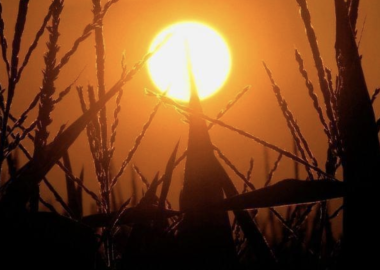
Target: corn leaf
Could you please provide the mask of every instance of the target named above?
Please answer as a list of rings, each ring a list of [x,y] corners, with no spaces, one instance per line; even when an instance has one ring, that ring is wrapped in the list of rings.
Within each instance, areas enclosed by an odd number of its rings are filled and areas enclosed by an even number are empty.
[[[291,179],[285,179],[274,185],[225,199],[217,208],[221,208],[225,210],[240,210],[258,208],[264,208],[300,204],[306,204],[343,197],[346,191],[344,183],[337,181],[326,180],[314,181],[307,181]]]
[[[174,168],[175,168],[176,155],[178,148],[179,144],[179,140],[173,151],[167,164],[165,173],[163,177],[163,184],[159,201],[159,205],[158,205],[160,209],[164,209],[165,207],[165,203],[169,190],[171,183],[172,176]]]

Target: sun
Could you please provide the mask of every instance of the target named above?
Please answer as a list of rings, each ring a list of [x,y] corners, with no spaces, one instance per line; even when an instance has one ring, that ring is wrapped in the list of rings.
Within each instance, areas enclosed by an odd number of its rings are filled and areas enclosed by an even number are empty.
[[[190,95],[190,76],[192,75],[194,83],[200,99],[204,99],[209,97],[218,91],[224,84],[229,74],[231,67],[231,55],[227,43],[217,31],[202,23],[194,22],[182,22],[170,26],[159,33],[154,39],[150,47],[150,51],[154,50],[158,45],[163,44],[148,61],[148,68],[150,76],[156,87],[161,91],[168,91],[167,96],[183,101],[189,101]]]

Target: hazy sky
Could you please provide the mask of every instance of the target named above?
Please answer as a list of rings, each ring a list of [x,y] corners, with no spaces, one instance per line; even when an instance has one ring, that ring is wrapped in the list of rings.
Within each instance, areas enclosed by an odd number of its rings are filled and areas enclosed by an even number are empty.
[[[146,53],[152,39],[163,28],[175,22],[193,20],[206,23],[219,31],[229,44],[232,55],[232,71],[228,81],[219,93],[203,103],[205,113],[213,116],[246,85],[252,85],[250,92],[222,119],[226,122],[243,129],[283,148],[292,149],[291,138],[262,65],[262,61],[266,62],[281,89],[322,167],[325,161],[326,141],[294,58],[294,49],[298,48],[303,56],[312,81],[319,92],[316,75],[296,0],[225,0],[221,1],[137,0],[121,0],[110,9],[105,19],[106,59],[106,87],[110,88],[120,75],[120,59],[124,50],[129,68]],[[181,138],[180,152],[186,148],[187,136],[187,125],[181,121],[182,117],[170,107],[162,107],[133,161],[150,180],[157,171],[163,172],[167,160],[177,140]],[[144,87],[153,88],[145,67],[132,82],[125,85],[113,167],[118,170],[157,100],[144,96]],[[358,24],[358,37],[362,37],[359,50],[363,55],[363,65],[370,92],[380,85],[380,1],[362,0]],[[247,172],[250,157],[255,158],[254,181],[260,187],[265,180],[263,148],[255,143],[216,126],[211,133],[212,139],[238,167],[243,172]],[[315,30],[317,34],[324,62],[336,74],[334,43],[335,25],[333,0],[308,0]],[[66,0],[61,22],[60,55],[68,50],[87,24],[92,21],[91,0]],[[84,70],[76,85],[96,84],[93,35],[81,45],[70,62],[62,71],[57,83],[57,90],[62,90],[68,85]],[[13,110],[16,115],[25,109],[42,84],[43,55],[46,38],[46,34],[31,60],[17,91]],[[85,166],[85,182],[94,191],[97,187],[86,136],[84,132],[70,149],[74,171],[78,175],[81,167]],[[75,88],[69,96],[57,106],[53,114],[54,121],[51,127],[52,137],[60,125],[73,122],[81,113]],[[29,9],[28,20],[22,47],[22,56],[38,29],[51,0],[31,0]],[[6,34],[9,45],[12,38],[18,0],[2,0]],[[173,205],[177,205],[178,192],[182,183],[183,165],[177,170],[170,195]],[[274,180],[292,177],[292,162],[284,159]],[[130,192],[130,172],[128,169],[117,187],[125,198]],[[56,187],[63,187],[63,173],[56,168],[48,175]],[[112,121],[115,101],[111,100],[107,107],[110,127]],[[0,65],[2,86],[7,84],[4,75],[4,65]],[[269,152],[271,165],[278,154]],[[232,178],[241,186],[239,180],[231,173]],[[380,106],[376,105],[378,116]],[[27,147],[32,150],[30,142]]]

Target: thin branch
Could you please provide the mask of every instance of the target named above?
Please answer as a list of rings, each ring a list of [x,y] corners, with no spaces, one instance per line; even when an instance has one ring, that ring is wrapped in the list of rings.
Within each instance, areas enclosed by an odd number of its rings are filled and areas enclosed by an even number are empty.
[[[56,163],[62,171],[66,174],[67,174],[69,180],[73,181],[78,184],[78,186],[84,190],[91,198],[95,200],[96,203],[100,205],[101,203],[96,194],[88,189],[79,178],[70,173],[66,167],[59,161],[56,162]],[[24,148],[20,142],[17,146],[25,153],[26,153],[23,149],[27,150]],[[29,133],[27,135],[30,140],[34,141],[34,136]],[[11,115],[10,114],[10,119],[15,122],[17,120]],[[12,133],[11,134],[12,138],[16,139],[16,135]],[[27,156],[31,161],[32,157],[30,154],[29,154]],[[26,128],[22,126],[19,127],[24,131]]]
[[[60,16],[63,9],[63,2],[60,0],[54,0],[52,4],[52,18],[50,26],[48,27],[49,39],[46,44],[48,49],[44,56],[45,67],[43,71],[43,77],[42,86],[40,90],[41,95],[39,109],[37,119],[37,129],[34,142],[35,146],[34,151],[34,156],[39,156],[47,144],[47,142],[49,135],[48,126],[52,123],[51,114],[54,109],[54,105],[52,97],[55,92],[55,83],[60,71],[55,69],[57,54],[59,50],[58,40],[60,35],[59,30],[60,20]]]
[[[71,210],[67,205],[63,199],[51,184],[46,178],[45,176],[43,179],[43,181],[51,192],[52,192],[57,202],[59,202],[61,205],[65,210],[70,217],[74,216],[71,214],[73,214]],[[18,146],[27,158],[30,160],[32,159],[32,156],[24,146],[20,143],[19,142]],[[57,212],[54,208],[50,208],[47,203],[42,200],[42,202],[40,197],[40,201],[53,212]],[[10,133],[12,137],[16,136],[12,133]]]
[[[360,36],[357,47],[358,47],[358,51],[360,47],[360,45],[362,40],[365,27],[367,19],[367,15],[364,19],[362,27]]]
[[[216,119],[219,119],[223,117],[246,93],[250,90],[251,86],[249,85],[245,87],[233,98],[235,99],[230,100],[224,108],[217,114]],[[208,127],[208,131],[209,130],[213,127],[213,123],[210,123]]]
[[[311,23],[311,16],[307,4],[306,0],[296,0],[300,7],[301,16],[303,20],[309,42],[312,52],[316,68],[318,72],[319,83],[324,98],[326,109],[327,115],[331,123],[332,129],[331,127],[331,132],[334,137],[338,142],[338,135],[339,137],[338,130],[336,120],[332,109],[331,102],[331,98],[329,90],[328,83],[325,76],[325,70],[324,66],[318,45],[317,38],[313,27]]]
[[[60,195],[59,194],[49,181],[48,181],[44,176],[43,181],[48,188],[51,192],[57,201],[58,202],[59,202],[64,209],[66,211],[70,218],[73,218],[74,216],[73,212],[71,210]]]
[[[236,95],[234,99],[229,101],[224,109],[221,110],[217,115],[216,119],[220,119],[243,97],[245,93],[247,93],[251,86],[246,86]],[[175,163],[175,167],[177,166],[186,158],[187,154],[187,150],[185,150],[179,158],[178,157]],[[215,125],[212,123],[210,123],[208,127],[208,130],[213,129],[211,128]],[[149,95],[151,91],[147,89],[146,88],[146,91]]]
[[[246,175],[246,179],[249,183],[250,182],[254,165],[254,159],[252,158],[250,159],[249,168]],[[243,190],[242,194],[243,193],[247,192],[248,185],[244,184]]]
[[[325,67],[325,71],[327,78],[330,94],[332,107],[333,111],[334,114],[336,119],[338,118],[338,108],[337,95],[335,90],[334,89],[333,85],[332,72],[329,68]]]
[[[46,202],[40,195],[39,200],[43,206],[44,205],[47,208],[53,213],[54,213],[58,214],[58,212],[51,204],[47,202]]]
[[[380,88],[376,88],[378,89],[375,89],[374,93],[372,95],[371,100],[372,105],[373,104],[380,92]]]
[[[286,221],[277,211],[272,211],[275,209],[271,208],[270,209],[271,211],[281,223],[286,230],[298,241],[305,247],[309,254],[313,255],[314,253],[313,251],[308,248],[307,247],[307,246],[304,242],[293,229],[289,226],[288,225]]]
[[[214,150],[215,150],[220,158],[229,166],[240,179],[242,179],[247,186],[250,187],[251,190],[255,190],[256,189],[254,185],[246,179],[246,178],[243,173],[240,172],[236,167],[223,153],[217,146],[213,145]]]
[[[102,203],[99,199],[97,195],[86,187],[83,183],[82,180],[70,173],[68,169],[59,161],[57,161],[56,164],[65,172],[68,177],[69,180],[73,181],[89,195],[99,206],[103,204]]]
[[[103,18],[104,17],[108,11],[111,6],[119,1],[120,0],[108,0],[108,2],[104,5],[102,13]]]
[[[8,86],[8,90],[7,101],[5,105],[5,110],[3,114],[1,135],[0,142],[1,147],[4,148],[6,140],[6,133],[8,124],[8,120],[13,99],[15,93],[17,72],[18,70],[18,63],[19,59],[18,57],[20,50],[22,37],[26,20],[28,10],[28,6],[29,0],[20,0],[19,5],[18,14],[16,22],[15,31],[13,40],[12,45],[12,51],[10,67],[10,73]],[[1,175],[2,166],[4,159],[4,153],[3,149],[0,149],[0,177]]]
[[[55,104],[59,102],[68,94],[69,94],[70,91],[72,87],[80,77],[83,72],[85,68],[84,68],[70,85],[68,86],[58,94],[58,98],[54,100],[53,101],[54,105]]]
[[[2,57],[6,67],[8,78],[10,77],[10,65],[7,56],[7,49],[8,47],[6,38],[4,34],[4,27],[5,27],[3,18],[2,17],[2,5],[0,1],[0,40],[2,52]]]
[[[20,80],[22,73],[24,69],[27,65],[33,52],[36,48],[38,44],[39,40],[44,33],[46,26],[51,17],[52,13],[52,10],[54,5],[54,1],[53,1],[50,6],[47,14],[46,15],[40,28],[37,32],[34,40],[30,46],[26,54],[23,62],[18,72],[16,80],[16,84]]]
[[[9,133],[11,133],[17,128],[21,126],[25,121],[26,120],[29,113],[37,104],[40,98],[41,94],[39,92],[32,101],[28,107],[20,116],[14,124]],[[9,135],[8,133],[7,137]]]
[[[77,50],[80,44],[90,36],[92,32],[98,25],[93,23],[88,25],[87,25],[83,31],[82,35],[74,41],[74,43],[71,49],[65,54],[64,55],[59,62],[56,67],[57,70],[59,70],[68,63],[71,57]]]
[[[140,178],[142,182],[143,182],[147,189],[149,189],[150,185],[149,181],[147,179],[142,173],[138,167],[134,164],[133,163],[133,168]]]
[[[298,61],[299,66],[299,70],[302,76],[305,80],[305,82],[306,86],[309,91],[309,95],[313,102],[313,105],[318,114],[320,122],[323,125],[324,131],[329,139],[330,139],[331,136],[330,131],[326,122],[324,118],[322,110],[320,106],[318,98],[314,90],[313,84],[312,83],[309,79],[307,71],[305,69],[303,60],[300,54],[296,48],[295,53],[297,63]]]
[[[83,88],[82,86],[78,86],[76,87],[78,94],[79,98],[82,111],[82,112],[86,112],[87,111],[87,107],[85,101],[84,102]]]
[[[243,175],[229,159],[223,155],[220,150],[214,146],[214,148],[218,153],[220,157],[221,155],[219,154],[222,154],[222,160],[226,163],[226,165],[230,167],[234,172],[234,173],[246,182],[246,180],[244,176]],[[273,208],[269,208],[269,209],[278,219],[287,230],[298,240],[304,245],[304,244],[295,232],[295,231],[290,228],[287,223],[277,211]],[[248,185],[249,187],[252,191],[256,189],[255,188],[253,185]]]
[[[335,211],[334,212],[334,213],[327,218],[330,220],[331,220],[337,217],[344,208],[344,204],[343,204]]]
[[[299,126],[296,121],[293,115],[289,109],[286,100],[282,96],[281,91],[279,87],[274,80],[271,72],[264,62],[263,63],[264,67],[267,73],[272,85],[273,90],[277,99],[279,105],[287,122],[288,127],[298,148],[303,159],[307,161],[306,152],[312,161],[313,165],[318,166],[318,164],[309,147],[307,142],[302,133]],[[310,179],[314,179],[313,175],[308,167],[306,167],[306,170]]]
[[[129,163],[133,157],[146,133],[155,116],[156,115],[158,110],[161,105],[161,102],[158,102],[150,115],[148,120],[144,125],[140,134],[136,137],[135,142],[132,148],[129,152],[126,159],[123,162],[118,172],[113,178],[111,181],[110,189],[112,189],[115,185],[120,177],[123,173],[126,167]]]
[[[277,160],[275,162],[273,167],[269,173],[268,176],[268,178],[264,185],[265,187],[269,186],[273,177],[274,173],[275,173],[282,158],[282,154],[280,153],[278,156]]]
[[[114,145],[116,141],[117,128],[119,123],[119,119],[118,116],[121,110],[121,105],[120,105],[123,92],[124,91],[120,90],[117,96],[116,101],[116,107],[114,111],[114,120],[111,127],[110,147],[109,152],[109,158],[111,159],[115,150]]]
[[[9,144],[5,156],[6,158],[9,154],[10,156],[11,151],[12,151],[17,148],[18,145],[27,137],[29,137],[30,133],[34,130],[37,125],[37,120],[33,121],[29,127],[24,128],[22,134],[17,134],[14,139],[14,141]]]
[[[212,118],[202,113],[196,112],[189,108],[185,106],[179,104],[167,97],[151,92],[151,95],[155,96],[163,102],[176,108],[186,112],[191,113],[208,121],[230,130],[250,139],[262,145],[279,153],[281,153],[285,156],[303,165],[307,166],[317,172],[325,176],[329,179],[336,180],[331,178],[331,176],[327,175],[324,171],[302,159],[287,151],[282,149],[275,145],[265,141],[243,130],[237,128],[225,123],[220,120]]]
[[[96,67],[98,86],[98,99],[102,98],[105,94],[105,43],[103,33],[103,20],[101,17],[98,21],[98,27],[95,28],[95,38],[96,60]],[[108,147],[107,146],[107,128],[106,105],[99,111],[99,121],[101,133],[101,142],[102,146],[103,158],[107,158]],[[96,23],[98,17],[100,17],[102,9],[101,7],[100,0],[92,0],[93,5],[93,9],[94,23]],[[108,191],[108,180],[104,180],[106,181],[106,188]]]

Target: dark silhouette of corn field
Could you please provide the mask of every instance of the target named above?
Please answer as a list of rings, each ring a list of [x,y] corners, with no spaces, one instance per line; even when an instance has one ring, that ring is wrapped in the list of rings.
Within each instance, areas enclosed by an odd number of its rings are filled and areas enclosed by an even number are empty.
[[[103,22],[108,10],[117,5],[118,0],[93,0],[93,19],[60,59],[60,20],[64,7],[64,0],[53,0],[25,56],[19,55],[29,10],[29,0],[19,0],[18,13],[13,37],[5,37],[4,28],[9,27],[2,17],[2,1],[0,1],[0,38],[3,67],[1,71],[7,79],[0,85],[0,269],[164,269],[346,269],[353,266],[363,269],[377,265],[376,250],[373,245],[378,243],[378,230],[374,218],[377,208],[375,181],[380,179],[380,150],[378,137],[379,123],[375,117],[372,105],[380,91],[378,88],[371,97],[367,88],[357,44],[357,24],[359,0],[335,0],[336,32],[335,50],[338,73],[334,74],[323,63],[306,0],[296,0],[300,9],[300,23],[304,24],[319,81],[317,85],[311,82],[300,52],[295,49],[295,59],[316,113],[328,141],[328,149],[324,163],[317,160],[285,98],[275,80],[276,75],[263,63],[275,96],[294,143],[294,150],[290,152],[222,120],[223,116],[243,98],[249,87],[244,88],[215,117],[204,114],[193,82],[190,102],[186,105],[178,103],[164,94],[146,88],[146,98],[156,99],[157,103],[120,167],[114,172],[111,167],[114,154],[123,90],[155,52],[149,52],[131,68],[127,68],[123,60],[120,78],[107,89],[105,85],[105,38],[103,32]],[[139,200],[134,196],[122,202],[115,201],[115,187],[136,153],[159,109],[163,105],[174,107],[184,118],[189,130],[187,150],[181,154],[178,149],[179,142],[167,151],[165,171],[151,179],[146,178],[137,165],[132,165],[137,180],[143,183],[145,195]],[[253,159],[247,172],[241,172],[234,164],[211,140],[208,131],[215,126],[222,127],[225,133],[233,132],[265,147],[278,155],[264,182],[264,186],[259,187],[252,181]],[[97,81],[87,86],[77,85],[75,81],[65,86],[56,84],[61,72],[70,65],[70,59],[86,39],[94,39]],[[13,114],[14,96],[22,94],[17,87],[21,77],[27,75],[26,68],[43,36],[47,36],[41,86],[39,92],[21,114]],[[88,189],[83,171],[78,177],[73,171],[68,150],[82,132],[87,136],[99,190],[93,191]],[[68,95],[78,95],[82,113],[71,125],[62,125],[56,136],[51,134],[52,112]],[[179,199],[179,209],[173,209],[168,197],[174,171],[181,162],[185,163],[184,183]],[[54,166],[65,173],[67,198],[51,184],[46,175]],[[294,160],[294,174],[274,185],[271,180],[283,159]],[[60,208],[59,210],[40,196],[41,183],[47,186]],[[334,236],[331,221],[342,214],[342,236]],[[238,190],[225,170],[226,166],[230,168],[244,184],[243,190]],[[89,215],[83,215],[83,202],[85,198],[93,201],[97,210]],[[112,118],[107,118],[107,102],[117,102]],[[337,208],[330,205],[330,199],[343,198],[343,204]],[[258,214],[258,208],[267,208],[268,216],[264,218]],[[306,170],[307,179],[299,179],[299,170]],[[30,152],[24,145],[29,140],[35,146]],[[24,164],[20,164],[18,155],[24,155],[28,161]],[[33,121],[26,121],[33,110],[37,116]],[[343,179],[337,179],[336,172],[343,170]]]

